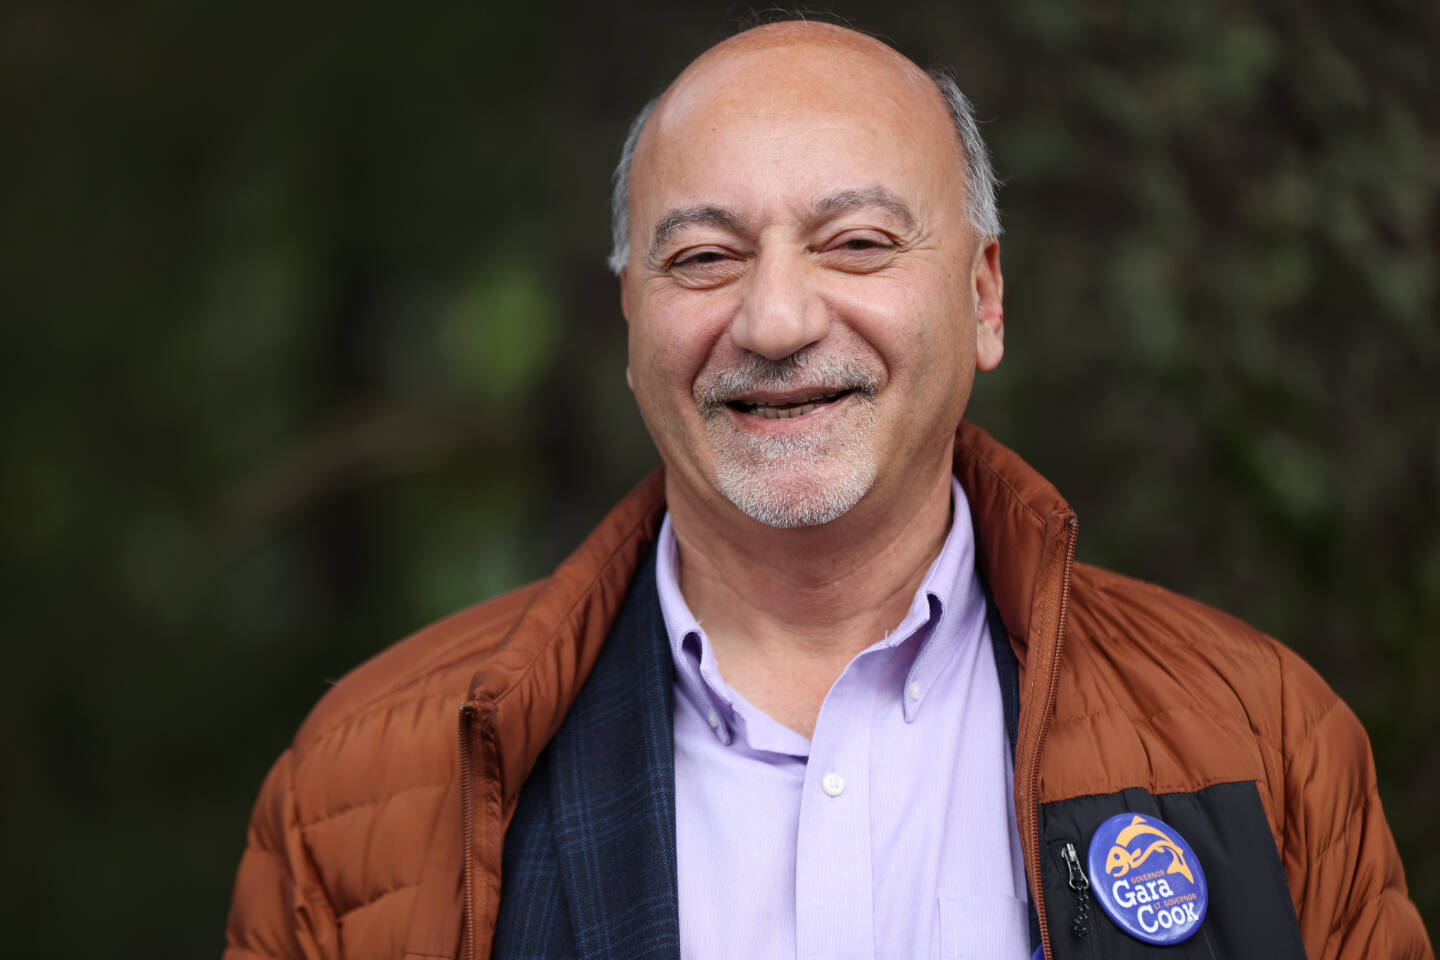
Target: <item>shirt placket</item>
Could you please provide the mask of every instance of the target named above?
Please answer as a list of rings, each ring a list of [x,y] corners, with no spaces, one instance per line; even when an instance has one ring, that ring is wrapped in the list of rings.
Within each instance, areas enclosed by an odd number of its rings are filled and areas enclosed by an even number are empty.
[[[870,819],[871,728],[876,680],[884,658],[877,651],[854,660],[827,695],[816,723],[802,791],[796,861],[796,956],[843,960],[874,957],[872,866]]]

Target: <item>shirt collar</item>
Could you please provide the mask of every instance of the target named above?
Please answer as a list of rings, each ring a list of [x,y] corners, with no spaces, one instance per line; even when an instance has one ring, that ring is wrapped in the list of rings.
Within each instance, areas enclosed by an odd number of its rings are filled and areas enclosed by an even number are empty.
[[[973,635],[985,622],[985,598],[974,571],[975,540],[968,499],[959,482],[952,476],[952,522],[945,541],[922,581],[901,624],[888,636],[887,642],[899,644],[918,634],[918,648],[907,674],[901,696],[905,721],[911,722],[962,643]]]
[[[940,552],[930,566],[900,624],[860,655],[882,648],[897,648],[915,636],[917,649],[900,693],[905,721],[912,722],[936,682],[964,639],[985,623],[985,599],[974,572],[975,541],[968,501],[961,485],[952,477],[952,522]],[[668,510],[658,535],[656,573],[658,597],[680,688],[707,720],[721,742],[729,745],[737,718],[733,691],[722,679],[708,638],[686,602],[679,587],[679,552]]]
[[[722,743],[729,744],[732,738],[731,730],[734,720],[734,709],[730,689],[721,678],[709,640],[683,597],[679,585],[679,553],[670,515],[667,510],[658,535],[656,559],[657,591],[668,640],[681,690],[705,718]]]

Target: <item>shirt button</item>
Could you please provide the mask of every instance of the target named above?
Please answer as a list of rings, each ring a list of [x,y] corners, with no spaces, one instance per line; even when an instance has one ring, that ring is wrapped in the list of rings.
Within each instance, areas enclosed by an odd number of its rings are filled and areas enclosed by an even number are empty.
[[[832,797],[837,797],[844,791],[845,785],[844,778],[839,774],[835,772],[829,772],[822,779],[821,786],[825,793]]]
[[[920,684],[917,682],[911,682],[909,686],[909,695],[912,700],[919,700],[922,692]]]
[[[707,720],[712,729],[718,729],[720,725],[720,719],[716,711],[712,708],[708,713]]]

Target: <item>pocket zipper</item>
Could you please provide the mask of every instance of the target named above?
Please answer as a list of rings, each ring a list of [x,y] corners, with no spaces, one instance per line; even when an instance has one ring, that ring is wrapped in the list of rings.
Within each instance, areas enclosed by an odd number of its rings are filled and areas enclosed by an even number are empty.
[[[1090,883],[1079,860],[1075,845],[1067,840],[1059,852],[1068,872],[1067,884],[1074,895],[1076,908],[1071,927],[1072,935],[1078,940],[1085,940],[1090,934]]]

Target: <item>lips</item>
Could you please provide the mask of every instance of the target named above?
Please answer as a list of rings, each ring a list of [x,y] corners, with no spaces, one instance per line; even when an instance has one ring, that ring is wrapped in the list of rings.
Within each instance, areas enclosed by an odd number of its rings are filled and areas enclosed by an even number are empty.
[[[774,421],[821,416],[831,406],[843,410],[854,406],[846,398],[872,404],[882,384],[883,367],[857,349],[855,357],[823,356],[816,354],[812,345],[778,361],[756,354],[745,354],[731,365],[705,372],[692,387],[692,396],[705,420],[733,416],[764,432],[759,420]]]
[[[725,405],[738,412],[757,415],[770,420],[780,420],[803,416],[822,406],[836,402],[853,392],[847,389],[828,393],[816,393],[795,397],[756,399],[738,399],[730,401]]]

